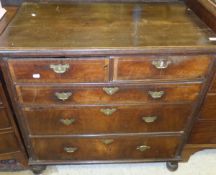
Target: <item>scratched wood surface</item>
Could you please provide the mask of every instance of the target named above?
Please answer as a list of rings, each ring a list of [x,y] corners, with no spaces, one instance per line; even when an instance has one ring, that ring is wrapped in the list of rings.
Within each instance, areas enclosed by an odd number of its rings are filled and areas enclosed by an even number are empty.
[[[69,49],[86,48],[90,49],[99,48],[140,48],[148,46],[152,47],[165,46],[175,46],[179,47],[192,46],[212,46],[216,43],[209,41],[209,37],[216,36],[191,10],[188,10],[184,3],[180,2],[163,3],[158,3],[82,3],[60,4],[23,3],[16,16],[4,32],[0,38],[0,50],[19,48],[19,49],[32,48],[71,48]]]

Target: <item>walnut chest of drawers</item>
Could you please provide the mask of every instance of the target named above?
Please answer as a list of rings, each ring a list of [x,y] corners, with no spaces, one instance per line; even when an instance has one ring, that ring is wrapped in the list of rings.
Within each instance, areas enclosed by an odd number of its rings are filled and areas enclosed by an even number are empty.
[[[182,2],[174,2],[170,3],[93,3],[87,4],[83,3],[66,5],[62,4],[24,3],[15,17],[0,38],[0,51],[3,61],[3,71],[20,127],[22,131],[29,156],[29,162],[36,174],[43,169],[43,165],[52,164],[109,163],[132,162],[166,161],[169,169],[174,171],[177,167],[177,162],[181,160],[181,153],[212,78],[215,59],[215,42],[211,40],[216,34],[209,28]]]

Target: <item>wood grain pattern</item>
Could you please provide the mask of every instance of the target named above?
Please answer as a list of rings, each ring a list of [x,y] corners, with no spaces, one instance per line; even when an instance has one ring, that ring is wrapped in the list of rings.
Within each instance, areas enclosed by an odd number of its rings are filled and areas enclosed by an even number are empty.
[[[10,128],[11,127],[11,123],[10,122],[6,111],[4,107],[0,107],[0,129]]]
[[[74,58],[75,59],[69,59],[65,58],[64,60],[60,59],[46,60],[48,59],[26,59],[18,60],[12,59],[8,61],[13,80],[16,82],[53,82],[57,83],[78,82],[104,82],[108,81],[109,77],[108,70],[109,72],[109,60],[102,58],[91,58],[89,59],[82,58],[78,59]],[[52,65],[68,65],[68,67],[64,73],[56,73],[50,66]]]
[[[178,146],[180,141],[178,137],[155,137],[151,138],[139,137],[121,137],[117,138],[108,138],[113,139],[113,143],[109,145],[105,145],[101,140],[105,138],[82,138],[78,139],[68,138],[44,138],[32,139],[33,147],[35,153],[36,159],[41,160],[69,160],[73,161],[80,160],[102,160],[135,159],[141,159],[156,158],[154,159],[163,158],[171,158],[175,157],[176,150]],[[79,149],[73,153],[68,153],[64,151],[64,147],[76,147]],[[142,145],[146,145],[152,147],[144,152],[137,151],[137,147]],[[56,154],[50,154],[50,152],[54,153]]]
[[[11,152],[15,152],[19,150],[18,143],[16,138],[14,134],[12,133],[0,133],[0,154],[9,153]]]
[[[199,144],[216,144],[216,120],[201,120],[197,122],[192,132],[190,139],[188,143]]]
[[[197,79],[204,78],[206,75],[211,58],[212,57],[203,55],[203,56],[198,55],[194,56],[163,56],[159,55],[157,56],[142,56],[138,57],[134,56],[125,56],[114,59],[114,81],[129,80],[140,80],[147,81],[152,79],[159,80],[173,80],[177,81],[178,80]],[[168,68],[164,68],[158,69],[152,62],[163,61],[166,67]]]
[[[212,120],[216,120],[216,94],[211,94],[209,93],[206,97],[206,98],[201,111],[200,118],[205,119]]]
[[[182,105],[156,105],[134,106],[130,106],[88,107],[77,107],[69,108],[65,107],[59,108],[29,108],[27,107],[23,109],[24,116],[27,122],[28,127],[30,131],[28,132],[32,135],[44,135],[87,134],[114,133],[122,133],[161,132],[165,132],[182,131],[189,116],[191,112],[192,105],[188,104],[184,104]],[[100,110],[103,109],[108,109],[113,108],[117,110],[111,115],[109,116],[104,115]],[[146,122],[141,118],[146,117],[154,117],[155,115],[157,119],[151,123]],[[75,121],[68,125],[62,124],[62,119],[66,120],[70,120]]]
[[[16,86],[17,91],[18,95],[18,99],[21,104],[43,105],[54,104],[62,105],[71,104],[125,104],[157,102],[159,103],[168,102],[176,103],[175,102],[195,101],[197,98],[200,91],[201,85],[199,84],[176,84],[162,85],[158,85],[144,86],[139,87],[131,86],[133,87],[127,86],[123,86],[119,87],[119,91],[113,95],[109,95],[104,92],[103,87],[91,86],[76,86],[78,87],[70,86],[57,87],[45,86]],[[55,92],[61,93],[65,93],[67,92],[72,93],[70,97],[64,101],[57,99]],[[164,95],[160,98],[154,99],[149,95],[149,91],[156,92],[164,91]]]
[[[98,49],[108,49],[131,50],[135,48],[143,48],[147,46],[156,47],[181,47],[185,48],[185,46],[191,47],[209,47],[214,46],[214,42],[209,42],[208,37],[216,36],[192,11],[188,11],[187,8],[183,2],[166,3],[162,2],[160,3],[83,3],[57,4],[23,3],[17,15],[0,38],[0,50],[24,50],[39,49],[43,50],[48,48],[54,50],[57,48],[64,48],[64,50],[83,49],[93,50]]]

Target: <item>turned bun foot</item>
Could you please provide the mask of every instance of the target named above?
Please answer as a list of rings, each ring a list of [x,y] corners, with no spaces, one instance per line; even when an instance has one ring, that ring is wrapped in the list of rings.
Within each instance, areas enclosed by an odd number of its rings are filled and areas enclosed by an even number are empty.
[[[36,175],[41,174],[46,168],[46,166],[42,165],[35,165],[31,166],[31,168],[32,172]]]
[[[167,169],[170,171],[172,171],[172,172],[177,170],[178,168],[178,162],[166,162]]]

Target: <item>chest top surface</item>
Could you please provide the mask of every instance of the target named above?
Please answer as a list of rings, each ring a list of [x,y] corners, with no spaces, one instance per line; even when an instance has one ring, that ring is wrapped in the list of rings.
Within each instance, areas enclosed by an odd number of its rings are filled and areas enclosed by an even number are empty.
[[[81,49],[121,49],[126,50],[130,49],[163,48],[190,48],[216,48],[216,42],[208,39],[211,37],[216,37],[216,34],[209,28],[190,10],[186,7],[184,3],[178,2],[170,3],[83,3],[61,4],[23,3],[13,20],[2,34],[0,38],[0,53],[7,50],[50,49],[68,49],[72,50]]]

